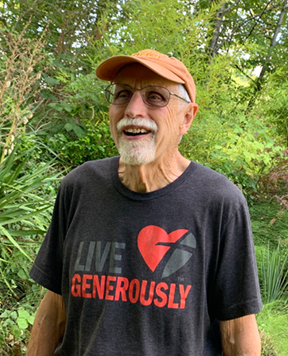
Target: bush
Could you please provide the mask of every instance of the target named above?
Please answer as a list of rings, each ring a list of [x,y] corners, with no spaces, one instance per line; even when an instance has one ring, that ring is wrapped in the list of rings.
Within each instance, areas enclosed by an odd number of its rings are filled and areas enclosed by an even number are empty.
[[[266,200],[272,197],[275,201],[279,202],[281,207],[288,210],[288,197],[287,193],[288,189],[288,172],[287,168],[288,164],[288,150],[285,150],[274,159],[273,165],[267,173],[262,175],[259,179],[259,185],[260,187],[258,195],[260,199]]]
[[[49,138],[47,144],[54,151],[58,153],[58,160],[69,170],[87,161],[99,159],[116,155],[117,151],[113,140],[110,134],[109,126],[107,118],[104,120],[94,123],[88,120],[85,121],[85,125],[81,134],[75,135],[73,139],[67,135],[67,127],[59,133]],[[70,132],[73,129],[75,125],[72,122],[68,128]]]
[[[15,340],[21,341],[25,339],[28,328],[33,322],[34,309],[33,305],[37,304],[36,300],[39,296],[40,287],[35,285],[29,276],[29,271],[43,236],[48,227],[55,198],[55,183],[58,179],[59,173],[53,167],[51,163],[44,163],[38,166],[33,163],[33,149],[24,153],[17,153],[18,146],[17,142],[14,150],[4,160],[0,165],[0,275],[0,291],[1,295],[0,316],[1,329],[0,344],[1,350],[5,350],[8,344],[15,349],[21,348],[19,343],[15,344]]]

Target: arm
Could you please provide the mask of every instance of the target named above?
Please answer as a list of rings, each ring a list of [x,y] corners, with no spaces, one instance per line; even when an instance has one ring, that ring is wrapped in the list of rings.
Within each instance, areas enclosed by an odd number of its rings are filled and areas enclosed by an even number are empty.
[[[250,315],[226,321],[220,321],[220,326],[222,338],[222,343],[223,351],[225,356],[260,356],[261,352],[261,342],[255,317],[254,313],[253,315]]]
[[[47,290],[47,293],[40,304],[35,319],[32,330],[30,341],[28,347],[27,356],[53,356],[56,348],[60,340],[64,333],[66,321],[66,317],[65,308],[62,296]]]

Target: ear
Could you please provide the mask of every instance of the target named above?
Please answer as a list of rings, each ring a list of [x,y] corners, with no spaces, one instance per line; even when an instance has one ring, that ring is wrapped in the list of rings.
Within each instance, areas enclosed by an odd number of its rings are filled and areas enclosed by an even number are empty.
[[[185,109],[184,116],[183,120],[179,128],[179,133],[180,135],[184,135],[187,132],[191,125],[195,117],[198,110],[198,105],[195,103],[189,103]]]

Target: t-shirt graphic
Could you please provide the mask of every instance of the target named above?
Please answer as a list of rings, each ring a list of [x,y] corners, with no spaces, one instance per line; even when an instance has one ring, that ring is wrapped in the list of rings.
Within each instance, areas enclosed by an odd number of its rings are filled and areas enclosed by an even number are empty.
[[[174,248],[173,252],[166,264],[163,270],[162,277],[163,278],[167,277],[174,273],[184,266],[189,261],[192,256],[192,249],[196,249],[196,239],[192,233],[188,234],[189,230],[183,229],[175,230],[168,234],[165,230],[158,226],[150,225],[141,230],[138,236],[138,248],[144,260],[153,273],[159,264],[170,249]],[[185,238],[181,240],[182,236]]]
[[[141,229],[137,237],[137,241],[138,249],[144,261],[152,272],[153,276],[156,272],[160,279],[156,277],[148,280],[134,276],[133,280],[124,275],[122,266],[127,258],[128,253],[126,243],[114,241],[80,241],[70,289],[73,297],[103,300],[107,300],[116,302],[121,301],[133,303],[139,303],[146,306],[153,304],[158,307],[164,307],[178,309],[185,309],[186,301],[192,286],[188,284],[164,282],[162,280],[177,272],[190,260],[196,247],[196,240],[193,234],[186,229],[180,229],[173,231],[168,234],[163,228],[153,225],[149,225]],[[182,281],[183,278],[177,281]]]

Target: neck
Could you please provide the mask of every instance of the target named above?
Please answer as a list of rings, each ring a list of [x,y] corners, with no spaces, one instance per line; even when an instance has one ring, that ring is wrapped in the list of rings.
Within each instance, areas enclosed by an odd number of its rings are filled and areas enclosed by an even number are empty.
[[[136,166],[138,165],[127,165],[120,158],[119,163],[119,168],[118,172],[122,183],[128,188],[133,191],[141,193],[151,192],[162,188],[176,180],[186,169],[189,165],[190,161],[182,156],[178,150],[174,154],[167,159],[162,160],[158,159],[146,165]]]

